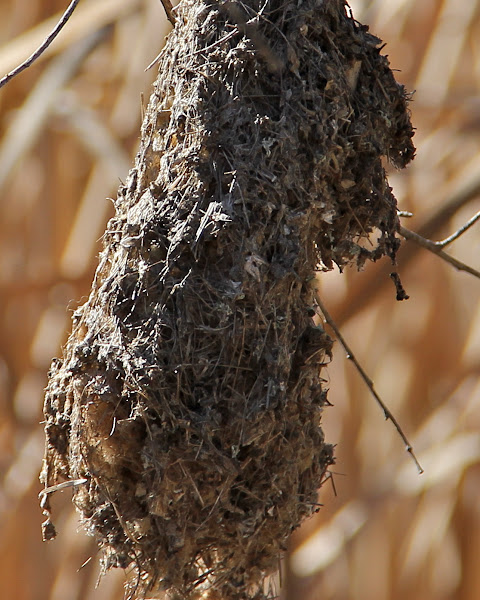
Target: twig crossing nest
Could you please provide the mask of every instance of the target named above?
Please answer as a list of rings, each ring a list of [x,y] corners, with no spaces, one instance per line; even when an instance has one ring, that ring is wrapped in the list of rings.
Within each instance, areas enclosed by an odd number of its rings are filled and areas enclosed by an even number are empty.
[[[317,490],[333,458],[319,425],[326,394],[319,372],[331,353],[331,339],[313,322],[314,302],[308,282],[317,270],[389,256],[394,260],[398,244],[396,206],[382,166],[383,156],[402,168],[415,154],[404,89],[395,82],[386,58],[380,54],[380,41],[347,14],[344,0],[289,2],[274,0],[215,1],[185,0],[177,11],[176,25],[159,60],[159,74],[143,124],[140,151],[125,186],[120,188],[90,297],[74,314],[74,326],[62,359],[53,361],[45,404],[47,444],[42,479],[47,488],[65,480],[75,480],[74,501],[88,531],[95,535],[103,552],[103,568],[133,566],[138,573],[136,594],[164,587],[175,597],[238,599],[269,597],[262,581],[276,568],[290,532],[316,508]],[[380,238],[370,250],[359,242],[378,229]],[[55,536],[46,495],[46,538]]]

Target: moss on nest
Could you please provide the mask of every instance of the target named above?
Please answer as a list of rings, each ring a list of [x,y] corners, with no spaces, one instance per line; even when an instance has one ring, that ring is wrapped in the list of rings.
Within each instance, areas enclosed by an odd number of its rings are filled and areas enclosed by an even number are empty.
[[[396,83],[378,40],[348,14],[343,0],[210,2],[185,0],[177,10],[177,23],[160,58],[159,74],[142,127],[141,146],[134,166],[116,201],[116,216],[109,222],[90,298],[74,315],[73,330],[61,360],[53,361],[45,402],[47,444],[42,479],[45,487],[75,479],[74,500],[87,530],[94,534],[103,552],[103,567],[133,567],[138,575],[132,584],[137,595],[165,588],[176,598],[265,599],[264,577],[275,570],[290,532],[317,508],[317,491],[333,458],[319,425],[327,394],[319,373],[331,354],[331,339],[314,323],[315,305],[308,283],[318,270],[394,256],[398,246],[396,205],[381,162],[384,157],[403,168],[414,155],[405,90]],[[47,496],[45,537],[55,536]],[[380,235],[373,248],[364,249],[362,240],[378,229]]]

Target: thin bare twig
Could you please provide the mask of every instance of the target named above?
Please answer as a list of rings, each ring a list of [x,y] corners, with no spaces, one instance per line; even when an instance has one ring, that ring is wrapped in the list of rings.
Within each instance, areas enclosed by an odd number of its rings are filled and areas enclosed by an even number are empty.
[[[435,242],[433,242],[436,246],[442,249],[460,237],[464,233],[480,219],[480,211],[479,211],[453,234],[449,236],[443,240]]]
[[[165,11],[168,20],[174,27],[176,22],[176,18],[173,11],[173,6],[170,0],[161,0],[161,2]],[[145,72],[149,70],[156,65],[159,61],[162,55],[162,49],[157,55],[145,69]]]
[[[53,41],[67,22],[78,4],[81,0],[72,0],[72,1],[53,30],[46,38],[42,44],[37,48],[33,54],[22,63],[6,75],[0,80],[0,88],[7,84],[11,79],[29,67],[34,61],[38,59]]]
[[[467,272],[480,279],[480,271],[477,270],[445,253],[442,249],[447,244],[456,239],[474,223],[467,222],[461,229],[451,236],[440,242],[434,242],[420,235],[401,226],[400,225],[399,232],[405,239],[413,241],[419,245],[435,254],[453,266],[458,270]],[[478,220],[477,214],[475,219]]]
[[[174,14],[173,11],[173,6],[170,0],[161,0],[161,2],[165,11],[167,18],[172,25],[175,26],[176,19]]]
[[[412,458],[420,475],[424,471],[417,459],[411,445],[403,431],[400,425],[395,417],[375,390],[373,382],[362,367],[356,358],[351,349],[343,337],[335,322],[327,310],[320,297],[317,289],[313,288],[315,299],[322,314],[328,324],[333,330],[346,353],[347,358],[352,361],[360,375],[383,412],[386,420],[390,420],[393,424],[398,433],[405,444],[406,450]]]

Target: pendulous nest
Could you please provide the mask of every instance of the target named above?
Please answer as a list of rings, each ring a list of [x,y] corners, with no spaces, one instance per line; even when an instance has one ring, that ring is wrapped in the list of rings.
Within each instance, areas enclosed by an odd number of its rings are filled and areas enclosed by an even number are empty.
[[[104,568],[134,568],[133,593],[154,595],[163,588],[174,598],[260,599],[270,597],[263,582],[276,568],[290,532],[317,509],[317,491],[333,456],[319,425],[327,394],[319,373],[331,354],[331,340],[313,318],[317,309],[309,283],[318,271],[388,256],[393,262],[398,245],[396,203],[385,177],[383,158],[403,168],[415,155],[405,89],[396,83],[378,39],[351,17],[344,0],[260,0],[226,1],[184,0],[176,12],[176,25],[160,58],[158,76],[144,120],[137,160],[115,202],[116,216],[108,223],[95,279],[88,301],[73,314],[73,329],[61,360],[53,360],[45,402],[46,453],[41,478],[44,484],[45,538],[55,537],[48,498],[61,482],[71,482],[75,504],[87,530],[98,539]],[[374,246],[361,243],[374,235]]]

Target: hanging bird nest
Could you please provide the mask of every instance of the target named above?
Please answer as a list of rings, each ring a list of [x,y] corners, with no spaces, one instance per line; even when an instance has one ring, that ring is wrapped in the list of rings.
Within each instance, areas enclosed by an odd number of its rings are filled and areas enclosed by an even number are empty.
[[[143,122],[140,149],[134,166],[115,203],[116,215],[108,224],[94,284],[88,301],[74,313],[72,332],[61,360],[53,361],[45,402],[47,446],[41,480],[48,489],[73,479],[74,501],[87,531],[95,536],[102,551],[103,567],[135,568],[134,592],[139,595],[162,589],[179,598],[259,599],[268,597],[263,580],[276,569],[290,532],[317,509],[317,491],[332,459],[332,447],[326,443],[319,424],[327,393],[319,373],[331,354],[332,339],[314,321],[315,303],[309,283],[317,271],[387,256],[394,260],[398,245],[396,203],[386,180],[383,158],[402,168],[413,158],[412,132],[404,89],[396,83],[378,39],[349,15],[344,0],[289,2],[274,0],[214,1],[184,0],[176,12],[176,25],[159,60],[159,75]],[[44,534],[47,539],[55,536],[46,492]],[[370,248],[361,242],[373,233],[378,238]]]

